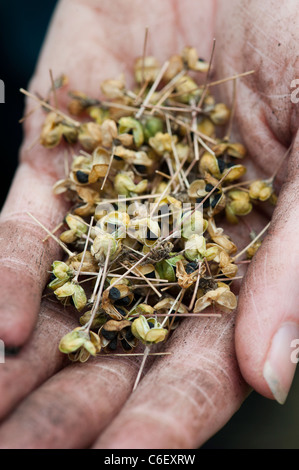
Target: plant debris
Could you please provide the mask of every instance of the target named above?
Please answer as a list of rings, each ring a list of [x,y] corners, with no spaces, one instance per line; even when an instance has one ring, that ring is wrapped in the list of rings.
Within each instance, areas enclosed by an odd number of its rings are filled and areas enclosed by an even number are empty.
[[[71,117],[45,101],[39,100],[46,113],[40,136],[40,144],[49,149],[67,145],[73,155],[70,168],[65,177],[55,183],[53,191],[56,196],[64,196],[70,203],[70,208],[63,221],[64,229],[58,238],[46,228],[48,235],[57,240],[65,251],[66,259],[53,261],[48,287],[63,305],[72,304],[80,313],[79,326],[61,338],[59,349],[73,361],[84,362],[102,352],[116,354],[120,347],[125,354],[131,354],[139,343],[145,345],[147,354],[151,345],[165,342],[184,316],[209,315],[201,312],[210,306],[214,311],[210,314],[229,313],[236,309],[237,299],[230,287],[238,272],[237,247],[221,226],[223,219],[235,225],[262,201],[276,202],[272,181],[240,181],[247,171],[244,162],[247,149],[239,142],[234,142],[224,130],[230,129],[233,110],[223,103],[216,102],[208,79],[211,63],[198,57],[195,47],[185,47],[180,54],[172,56],[162,66],[153,56],[138,57],[134,66],[135,88],[127,89],[124,75],[103,82],[100,86],[102,97],[89,96],[77,90],[70,91],[67,109]],[[262,242],[256,237],[247,249],[247,256],[251,258]],[[66,86],[67,80],[55,80],[58,88]],[[198,76],[206,77],[204,85],[198,84]],[[33,94],[23,92],[38,100]]]

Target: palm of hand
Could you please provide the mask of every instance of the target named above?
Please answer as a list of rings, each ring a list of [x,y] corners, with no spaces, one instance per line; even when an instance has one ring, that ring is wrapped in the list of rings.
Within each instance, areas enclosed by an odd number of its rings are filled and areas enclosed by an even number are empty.
[[[62,447],[74,448],[91,446],[112,447],[192,448],[200,445],[226,422],[241,404],[249,390],[240,374],[234,351],[234,315],[224,315],[219,319],[186,319],[166,344],[166,350],[173,354],[148,363],[150,367],[135,393],[130,397],[139,362],[132,358],[104,358],[92,360],[85,364],[69,365],[58,351],[57,346],[61,337],[77,325],[76,321],[67,311],[44,299],[34,334],[17,358],[8,359],[0,380],[7,390],[2,397],[1,415],[5,416],[28,392],[40,386],[20,404],[0,428],[2,446],[45,448]],[[120,61],[124,70],[129,70],[135,56],[141,53],[145,25],[134,23],[134,15],[138,19],[146,15],[149,27],[151,53],[162,60],[185,45],[198,43],[198,24],[204,24],[201,34],[205,39],[199,54],[209,58],[213,35],[213,1],[194,13],[193,2],[184,2],[184,9],[176,3],[171,10],[168,3],[155,8],[154,19],[150,15],[150,7],[138,6],[132,11],[134,28],[129,35],[123,10],[118,16],[109,7],[83,6],[78,2],[64,2],[57,16],[31,88],[42,93],[48,80],[48,69],[67,73],[71,79],[71,86],[97,96],[98,81],[118,75]],[[22,318],[12,320],[8,315],[3,336],[12,344],[25,340],[31,330],[39,304],[40,295],[46,279],[45,267],[58,257],[56,244],[49,241],[47,252],[41,242],[43,235],[25,219],[22,232],[12,223],[12,214],[30,209],[46,226],[54,226],[64,212],[63,202],[51,198],[51,187],[61,170],[62,154],[50,155],[46,150],[33,148],[31,152],[23,151],[23,161],[2,216],[3,238],[10,241],[5,248],[6,258],[11,260],[12,244],[17,267],[11,269],[12,262],[5,269],[4,285],[8,294],[13,293],[12,278],[15,283],[21,280]],[[236,131],[245,141],[253,158],[250,173],[259,178],[262,169],[268,177],[269,159],[257,160],[261,144],[279,159],[284,152],[284,146],[274,140],[260,111],[255,122],[251,117],[258,94],[248,97],[248,89],[243,85],[237,98],[236,117],[240,126]],[[218,56],[216,63],[217,74],[221,77],[256,68],[256,63],[244,65],[239,56],[228,64]],[[37,111],[27,123],[25,147],[35,139],[39,132],[41,114]],[[233,238],[241,248],[248,243],[248,229],[239,225],[230,231]],[[268,217],[257,212],[250,217],[250,225],[258,231],[266,225]],[[20,261],[28,262],[28,252],[34,254],[25,280],[18,268]],[[58,27],[58,22],[67,14],[77,25]],[[79,20],[85,32],[83,43],[75,42]],[[35,186],[36,199],[24,191],[32,182]],[[228,57],[233,54],[234,45],[224,37],[219,39],[229,46]],[[260,140],[252,145],[250,134],[257,134]],[[110,45],[105,40],[117,28]],[[22,203],[16,203],[16,197],[20,198],[20,193],[24,195]],[[270,394],[264,384],[261,392]],[[254,82],[255,90],[259,89],[259,82]],[[49,171],[48,159],[53,163]],[[249,119],[250,133],[246,132]],[[74,56],[74,43],[78,52]],[[264,103],[256,105],[262,110]],[[15,243],[22,238],[23,244]],[[167,28],[161,27],[166,21]]]

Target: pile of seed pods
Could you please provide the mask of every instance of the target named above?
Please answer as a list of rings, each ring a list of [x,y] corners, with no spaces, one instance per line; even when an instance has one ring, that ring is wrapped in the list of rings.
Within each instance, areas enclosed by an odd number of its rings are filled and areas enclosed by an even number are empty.
[[[64,229],[57,237],[67,256],[63,261],[54,261],[48,287],[57,300],[65,305],[72,304],[80,314],[78,327],[61,338],[59,349],[73,361],[83,362],[101,352],[132,352],[139,343],[149,346],[165,341],[185,316],[196,315],[206,310],[228,314],[237,307],[237,298],[231,290],[231,284],[237,276],[238,266],[235,262],[237,247],[221,226],[223,219],[235,225],[261,201],[276,202],[271,180],[241,181],[246,172],[243,160],[247,151],[242,144],[231,140],[227,129],[231,127],[232,113],[225,103],[217,103],[211,91],[212,85],[206,78],[210,70],[209,62],[199,58],[195,47],[185,47],[180,54],[172,56],[162,65],[152,56],[139,57],[134,64],[135,88],[127,89],[124,75],[101,83],[99,99],[77,91],[69,92],[68,114],[48,106],[39,141],[47,149],[67,145],[72,153],[72,160],[65,178],[56,182],[53,189],[55,196],[67,198],[70,208],[63,221]],[[246,255],[252,257],[262,242],[252,240]],[[64,88],[67,78],[55,81],[57,88]]]

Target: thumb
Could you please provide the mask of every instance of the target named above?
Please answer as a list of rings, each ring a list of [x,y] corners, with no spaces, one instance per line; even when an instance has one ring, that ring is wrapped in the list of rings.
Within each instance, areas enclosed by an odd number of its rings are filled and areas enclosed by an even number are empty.
[[[299,189],[299,173],[298,169],[299,151],[299,135],[297,135],[289,161],[288,172],[289,177],[281,191],[276,209],[266,238],[251,264],[240,292],[238,317],[236,327],[236,350],[240,368],[244,378],[255,390],[269,398],[274,398],[281,404],[285,403],[294,375],[297,361],[296,348],[299,344],[299,252],[299,207],[298,203]]]

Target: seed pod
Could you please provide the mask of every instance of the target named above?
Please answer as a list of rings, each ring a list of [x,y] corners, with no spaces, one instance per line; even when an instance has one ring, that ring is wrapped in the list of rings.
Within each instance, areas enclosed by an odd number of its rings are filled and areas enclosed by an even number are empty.
[[[172,146],[171,141],[175,144],[177,143],[177,136],[171,136],[167,133],[157,132],[154,137],[150,137],[149,140],[149,144],[155,151],[158,155],[162,156],[166,153],[172,153]]]
[[[154,81],[160,70],[160,65],[156,58],[152,56],[148,56],[146,57],[141,57],[136,60],[134,66],[135,81],[140,84],[143,80],[150,83]]]
[[[114,187],[117,193],[118,194],[123,195],[129,197],[136,194],[140,194],[144,192],[146,190],[148,182],[146,179],[141,181],[137,184],[136,185],[133,181],[133,175],[130,174],[132,173],[120,173],[115,176],[114,183]]]
[[[79,132],[78,137],[79,142],[86,151],[91,152],[97,147],[101,144],[102,138],[102,130],[100,125],[94,122],[87,122],[89,123],[81,124]]]
[[[230,111],[228,107],[223,103],[217,103],[214,108],[209,114],[209,116],[211,120],[215,125],[220,126],[224,125],[228,122],[230,115]]]
[[[174,78],[177,74],[183,70],[184,64],[182,57],[179,55],[172,55],[169,60],[169,64],[163,76],[163,81],[164,79],[167,83],[168,82]]]
[[[182,76],[179,80],[178,79],[175,85],[175,91],[178,95],[176,99],[180,102],[182,103],[189,104],[192,100],[197,98],[200,94],[200,91],[197,84],[196,83],[190,76],[186,75]]]
[[[211,121],[209,118],[203,118],[198,122],[197,129],[198,131],[210,137],[211,137],[214,135],[215,131],[215,126]]]
[[[97,352],[101,351],[100,339],[96,333],[92,332],[87,332],[83,327],[78,327],[71,332],[65,335],[61,340],[59,346],[59,350],[64,353],[69,354],[70,360],[84,362],[92,355],[95,356]]]
[[[133,321],[132,326],[132,332],[135,337],[140,340],[145,344],[156,344],[160,342],[165,340],[167,333],[168,335],[168,330],[162,328],[160,324],[154,319],[147,319],[141,315],[140,317]],[[152,329],[149,324],[151,321],[154,323],[154,327]]]
[[[153,137],[159,132],[163,133],[163,123],[162,119],[156,117],[152,117],[147,119],[145,123],[143,125],[143,131],[144,137],[146,142],[148,142],[149,138]]]
[[[123,73],[119,78],[120,79],[110,79],[104,80],[101,84],[101,90],[105,96],[109,99],[113,99],[123,97],[123,96],[125,92],[125,78]]]
[[[213,305],[220,310],[229,313],[236,309],[237,305],[237,300],[234,294],[230,290],[229,286],[222,283],[218,283],[222,285],[214,290],[210,290],[196,301],[194,309],[195,313],[205,310],[208,306]]]
[[[106,316],[104,312],[100,312],[95,315],[91,325],[91,329],[99,329],[107,320]],[[92,310],[87,310],[79,319],[79,321],[82,326],[86,325],[90,320],[92,312]]]
[[[257,240],[254,244],[249,247],[246,252],[247,258],[248,259],[252,259],[253,257],[260,247],[262,243],[262,241],[261,240]]]
[[[52,265],[52,272],[54,276],[54,278],[48,285],[48,287],[55,291],[57,288],[61,287],[73,276],[73,272],[71,268],[65,263],[60,261],[54,261]]]
[[[214,258],[215,254],[215,250],[216,249],[212,248],[206,249],[206,242],[204,237],[197,234],[193,234],[188,239],[185,244],[185,257],[191,261],[198,260],[205,258],[209,261]]]
[[[71,100],[68,104],[68,110],[70,114],[78,116],[79,115],[88,109],[89,107],[94,106],[99,104],[99,101],[95,99],[88,97],[86,94],[79,91],[73,91],[68,94],[70,95],[72,99]]]
[[[132,129],[133,133],[134,142],[136,146],[136,147],[140,147],[143,143],[144,142],[144,138],[143,129],[141,123],[135,119],[131,117],[123,117],[118,121],[119,127],[119,133],[121,134],[130,132]]]
[[[95,237],[93,244],[91,248],[91,252],[97,261],[102,262],[104,261],[108,254],[108,250],[110,249],[110,259],[114,259],[121,249],[121,245],[119,241],[114,238],[112,234],[106,233],[101,233]]]
[[[40,136],[40,144],[47,148],[52,148],[56,146],[61,142],[62,136],[62,132],[61,123],[62,119],[54,112],[47,113],[47,115],[43,124],[42,129]]]
[[[238,216],[244,216],[250,213],[252,209],[252,205],[250,202],[250,198],[248,193],[244,191],[240,190],[232,190],[228,192],[227,198],[227,203],[225,211],[226,211],[226,216],[229,222],[234,224],[238,223]]]
[[[272,184],[262,180],[257,180],[252,183],[249,187],[249,195],[251,199],[257,199],[261,201],[265,201],[269,199],[273,193],[273,189]]]
[[[237,158],[244,158],[246,154],[246,150],[244,146],[240,143],[234,143],[223,141],[225,142],[221,142],[213,147],[213,150],[216,156],[218,157],[224,154],[226,154],[232,157]]]
[[[207,72],[209,68],[209,63],[202,59],[198,57],[197,50],[193,47],[184,47],[182,54],[183,61],[184,61],[186,65],[190,70],[202,72]]]
[[[202,156],[199,163],[199,171],[202,176],[204,176],[206,172],[207,172],[214,176],[215,178],[220,179],[221,175],[221,173],[218,162],[217,158],[208,152],[205,152]]]

